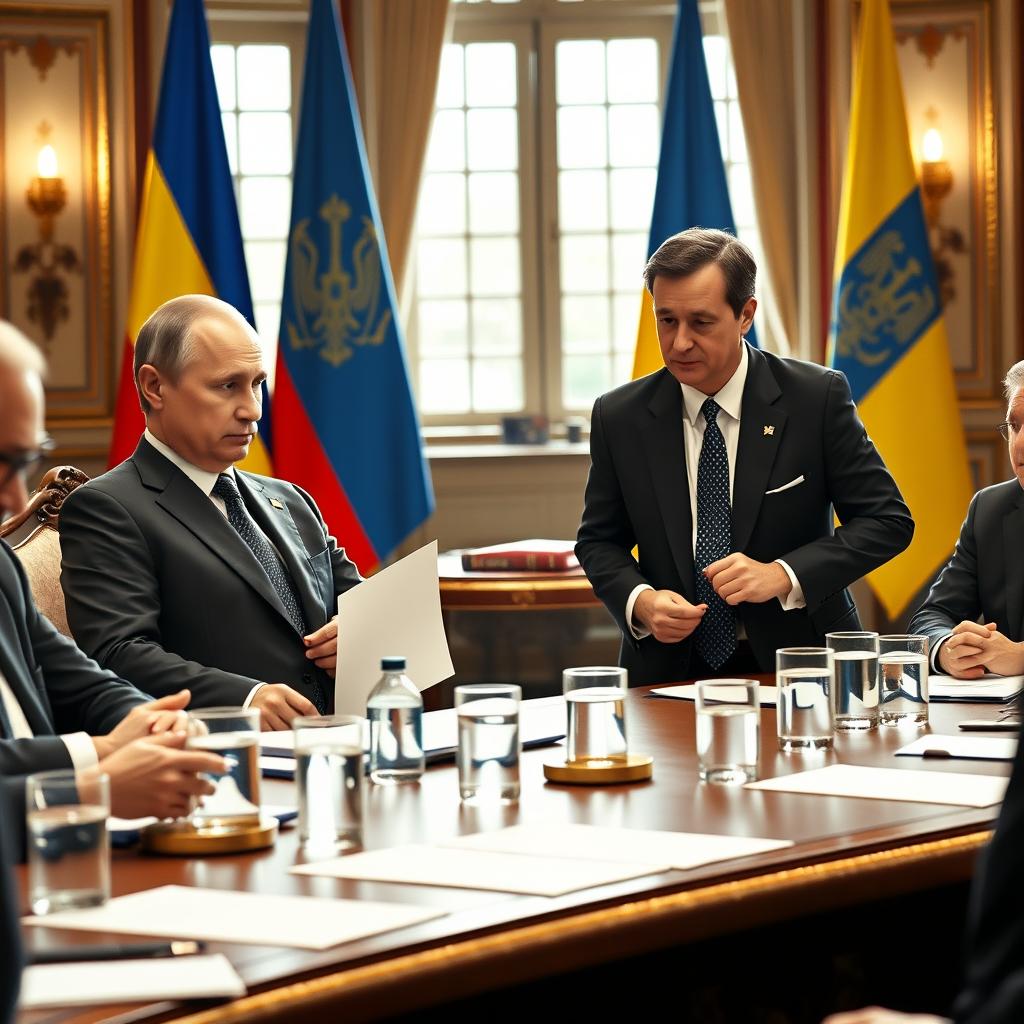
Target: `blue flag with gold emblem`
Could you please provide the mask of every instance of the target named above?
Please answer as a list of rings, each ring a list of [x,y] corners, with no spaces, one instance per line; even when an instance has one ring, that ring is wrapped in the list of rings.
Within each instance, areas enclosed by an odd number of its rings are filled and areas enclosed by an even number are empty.
[[[274,395],[276,475],[299,484],[313,495],[332,532],[364,573],[386,558],[434,510],[433,493],[423,451],[390,269],[368,167],[353,86],[336,5],[330,0],[312,0],[309,26]]]

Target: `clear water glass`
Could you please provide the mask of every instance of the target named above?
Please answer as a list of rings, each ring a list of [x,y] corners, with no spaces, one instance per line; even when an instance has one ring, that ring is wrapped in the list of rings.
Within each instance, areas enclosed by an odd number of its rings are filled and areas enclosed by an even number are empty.
[[[260,786],[259,751],[260,713],[258,709],[237,707],[213,707],[188,712],[186,747],[218,754],[227,762],[227,771],[222,774],[205,773],[205,777],[215,786],[215,793],[202,798],[192,810],[191,819],[194,828],[204,831],[238,827],[258,823],[260,818]]]
[[[880,635],[879,642],[879,655],[880,719],[883,726],[899,726],[908,725],[920,728],[928,724],[929,641],[925,635]]]
[[[519,767],[521,744],[519,726],[519,710],[521,699],[521,687],[514,684],[476,684],[457,686],[453,694],[458,726],[457,761],[460,795],[464,802],[483,804],[509,804],[518,800],[520,792],[520,774]]]
[[[628,755],[625,721],[625,699],[628,683],[627,669],[615,666],[591,666],[565,669],[563,673],[563,691],[567,708],[567,761],[571,763],[590,762],[626,762]]]
[[[696,740],[700,780],[705,782],[740,785],[757,779],[760,729],[759,687],[757,681],[742,679],[697,680],[696,719]]]
[[[834,718],[836,731],[868,730],[877,728],[879,720],[879,694],[878,671],[879,636],[877,632],[865,631],[845,631],[826,634],[826,646],[834,651],[835,684],[834,689]]]
[[[832,691],[834,684],[834,652],[828,648],[780,648],[776,653],[777,721],[779,747],[782,752],[790,752],[832,748],[834,741],[834,720]]]

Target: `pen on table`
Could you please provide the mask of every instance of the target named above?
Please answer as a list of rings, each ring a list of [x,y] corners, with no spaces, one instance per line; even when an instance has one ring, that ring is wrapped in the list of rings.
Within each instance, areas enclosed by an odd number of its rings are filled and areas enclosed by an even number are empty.
[[[33,951],[28,951],[27,956],[29,964],[49,964],[67,962],[78,962],[167,957],[190,955],[202,952],[205,948],[205,943],[194,941],[176,941],[172,942],[81,946]]]

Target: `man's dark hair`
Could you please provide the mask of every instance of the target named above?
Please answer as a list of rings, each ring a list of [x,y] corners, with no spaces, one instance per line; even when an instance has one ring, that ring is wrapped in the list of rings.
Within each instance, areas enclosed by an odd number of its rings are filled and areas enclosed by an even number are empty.
[[[738,319],[744,306],[755,290],[756,265],[750,250],[732,234],[716,229],[691,228],[667,238],[651,257],[643,271],[646,289],[653,294],[654,280],[659,276],[674,278],[686,277],[714,262],[721,268],[725,281],[727,302]]]

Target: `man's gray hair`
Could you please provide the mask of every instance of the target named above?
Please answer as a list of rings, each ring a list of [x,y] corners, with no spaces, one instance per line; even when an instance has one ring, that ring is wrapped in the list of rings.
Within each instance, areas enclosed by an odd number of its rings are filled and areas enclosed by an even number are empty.
[[[133,369],[140,405],[145,415],[151,410],[139,384],[139,372],[142,365],[150,364],[175,383],[194,356],[193,329],[197,322],[210,317],[228,318],[247,323],[235,308],[219,299],[204,294],[188,294],[168,300],[155,310],[141,327],[135,344]]]
[[[1010,367],[1005,376],[1003,383],[1006,401],[1009,403],[1018,390],[1024,387],[1024,359]]]
[[[39,348],[21,331],[11,323],[0,319],[0,365],[20,373],[31,372],[43,377],[46,370],[45,358]]]

